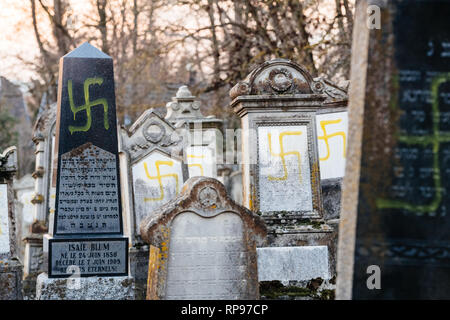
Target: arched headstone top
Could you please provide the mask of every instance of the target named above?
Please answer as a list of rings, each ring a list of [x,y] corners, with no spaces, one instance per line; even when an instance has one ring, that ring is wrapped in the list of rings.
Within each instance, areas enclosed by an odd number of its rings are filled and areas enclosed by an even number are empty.
[[[176,131],[184,124],[180,123],[174,126],[174,125],[162,118],[152,109],[147,109],[128,130],[124,127],[121,128],[122,134],[122,148],[130,154],[131,160],[134,163],[149,154],[154,150],[158,150],[165,154],[182,158],[183,139],[181,135],[177,134]]]
[[[331,82],[320,77],[313,78],[306,68],[290,60],[277,58],[263,63],[257,67],[242,81],[236,84],[230,91],[230,98],[235,99],[241,96],[254,95],[265,96],[296,95],[316,95],[315,100],[347,100],[347,91],[335,85]]]
[[[219,181],[213,178],[201,177],[193,177],[186,181],[179,195],[164,206],[159,209],[156,213],[142,221],[140,225],[140,232],[143,240],[153,245],[159,246],[159,242],[161,233],[161,226],[169,228],[172,220],[179,214],[185,212],[192,212],[204,218],[210,218],[215,217],[223,213],[233,213],[238,215],[246,225],[246,229],[252,230],[251,234],[257,242],[261,242],[265,237],[267,232],[265,223],[263,219],[248,209],[238,204],[230,198],[226,191],[225,186]]]

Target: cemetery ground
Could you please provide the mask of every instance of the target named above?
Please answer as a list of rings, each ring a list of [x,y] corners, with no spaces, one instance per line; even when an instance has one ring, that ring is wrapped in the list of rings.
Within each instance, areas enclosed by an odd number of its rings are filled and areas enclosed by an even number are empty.
[[[345,86],[318,74],[305,63],[276,56],[256,64],[227,88],[227,112],[238,120],[233,127],[225,114],[207,115],[211,110],[202,98],[193,94],[195,86],[188,81],[178,84],[161,109],[148,104],[133,118],[123,116],[117,64],[106,47],[85,41],[59,55],[55,100],[43,99],[31,131],[22,133],[33,147],[34,167],[31,174],[20,175],[25,164],[23,143],[8,136],[12,144],[0,152],[0,300],[150,300],[148,306],[169,307],[170,317],[199,316],[214,318],[241,316],[271,318],[287,306],[295,308],[325,300],[445,300],[450,298],[449,178],[450,168],[450,41],[448,33],[450,1],[387,1],[363,0],[355,2],[349,80]],[[0,98],[22,107],[12,84],[1,80]]]

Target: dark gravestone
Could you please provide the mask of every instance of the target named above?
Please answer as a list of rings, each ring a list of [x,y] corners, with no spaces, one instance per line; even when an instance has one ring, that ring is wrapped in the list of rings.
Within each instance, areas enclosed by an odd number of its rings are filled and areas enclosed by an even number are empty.
[[[448,194],[450,190],[450,54],[450,1],[362,1],[357,5],[353,47],[351,87],[350,94],[349,157],[343,191],[343,202],[338,255],[338,298],[371,299],[441,299],[450,297],[450,198]],[[381,7],[381,29],[369,30],[366,26],[371,11],[369,5],[387,3]],[[380,267],[381,289],[370,289],[370,284],[375,284],[375,279],[367,279],[375,273],[367,269],[372,265]]]
[[[79,267],[81,276],[108,275],[113,276],[128,275],[128,266],[127,257],[128,239],[122,236],[122,222],[116,116],[113,69],[112,58],[86,43],[60,59],[60,70],[58,98],[56,141],[58,152],[55,216],[53,228],[53,238],[49,238],[49,277],[65,277],[71,275],[67,268],[74,265]]]

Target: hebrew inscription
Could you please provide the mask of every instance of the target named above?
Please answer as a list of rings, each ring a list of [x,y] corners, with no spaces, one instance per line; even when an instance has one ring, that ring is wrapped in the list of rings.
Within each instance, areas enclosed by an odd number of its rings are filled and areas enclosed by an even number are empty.
[[[87,143],[72,151],[61,155],[61,162],[58,201],[58,216],[56,228],[57,232],[61,234],[84,233],[111,233],[120,232],[119,215],[118,188],[116,174],[116,156],[89,143]]]
[[[246,286],[247,254],[244,247],[243,230],[243,223],[240,217],[233,213],[224,213],[212,218],[204,218],[192,212],[185,212],[177,216],[172,223],[168,263],[168,270],[166,299],[239,299],[241,290]]]

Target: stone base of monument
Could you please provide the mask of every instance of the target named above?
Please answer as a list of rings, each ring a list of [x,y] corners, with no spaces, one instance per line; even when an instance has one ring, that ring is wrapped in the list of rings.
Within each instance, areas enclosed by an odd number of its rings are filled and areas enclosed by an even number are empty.
[[[140,247],[133,247],[129,248],[130,269],[130,273],[135,280],[135,300],[146,300],[147,284],[148,271],[149,261],[149,245],[144,245]]]
[[[330,274],[328,260],[328,250],[327,246],[299,246],[297,247],[266,247],[257,249],[258,263],[258,278],[260,285],[260,293],[261,299],[292,299],[301,300],[324,299],[334,299],[335,279],[331,279]]]
[[[41,273],[38,277],[36,283],[36,300],[134,300],[134,278],[129,276],[113,277],[92,277],[70,278],[49,278],[46,273]]]
[[[23,267],[20,261],[13,259],[0,259],[0,300],[21,300],[23,296],[22,289],[22,273]]]

